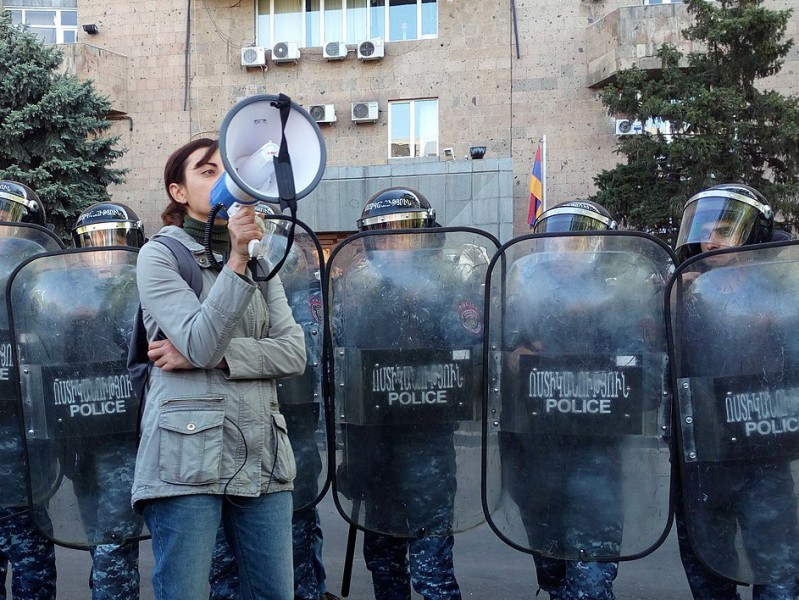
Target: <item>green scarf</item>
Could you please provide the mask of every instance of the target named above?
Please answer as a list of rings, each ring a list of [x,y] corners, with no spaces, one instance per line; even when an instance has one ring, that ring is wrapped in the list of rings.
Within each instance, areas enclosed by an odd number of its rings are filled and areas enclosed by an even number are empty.
[[[228,255],[230,251],[230,238],[226,223],[222,224],[214,224],[212,228],[211,241],[211,250],[224,256]],[[186,215],[183,222],[183,230],[199,243],[203,245],[206,224],[191,217]]]

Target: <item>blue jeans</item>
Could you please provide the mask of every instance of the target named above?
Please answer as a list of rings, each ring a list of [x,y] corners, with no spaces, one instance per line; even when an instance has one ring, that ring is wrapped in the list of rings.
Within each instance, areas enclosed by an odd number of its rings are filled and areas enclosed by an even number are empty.
[[[207,585],[218,526],[221,521],[236,558],[240,580],[241,600],[293,600],[291,515],[292,511],[292,492],[284,491],[251,498],[203,494],[172,497],[146,501],[143,516],[152,536],[152,545],[155,561],[152,577],[155,599],[160,600],[180,600],[208,597]]]

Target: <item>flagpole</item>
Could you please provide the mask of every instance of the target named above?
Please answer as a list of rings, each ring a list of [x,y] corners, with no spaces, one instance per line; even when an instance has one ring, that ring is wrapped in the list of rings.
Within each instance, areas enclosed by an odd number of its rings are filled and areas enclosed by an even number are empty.
[[[547,171],[546,167],[547,161],[547,154],[546,135],[543,135],[541,140],[542,146],[542,166],[541,164],[542,172],[542,202],[543,210],[547,210]]]

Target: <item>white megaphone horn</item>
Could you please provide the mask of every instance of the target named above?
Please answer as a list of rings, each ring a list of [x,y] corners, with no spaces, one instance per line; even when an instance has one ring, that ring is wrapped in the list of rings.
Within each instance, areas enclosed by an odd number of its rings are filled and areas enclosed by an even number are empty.
[[[236,212],[237,205],[263,202],[280,204],[282,209],[288,200],[292,202],[309,194],[318,184],[324,172],[326,161],[326,148],[320,128],[308,112],[285,96],[262,94],[245,98],[234,105],[225,117],[220,128],[219,146],[225,173],[213,187],[210,200],[212,208],[220,204],[224,207],[216,214],[225,219]],[[290,173],[293,180],[293,191],[291,185],[277,175],[276,168],[280,168],[282,173]],[[281,145],[285,142],[287,154],[280,158]],[[251,246],[258,246],[256,241]]]

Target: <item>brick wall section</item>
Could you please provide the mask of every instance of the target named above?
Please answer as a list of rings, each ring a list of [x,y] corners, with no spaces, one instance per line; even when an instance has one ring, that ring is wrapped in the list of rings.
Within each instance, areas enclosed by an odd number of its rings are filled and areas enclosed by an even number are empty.
[[[361,62],[356,59],[354,45],[345,61],[325,61],[321,48],[303,48],[299,64],[270,64],[266,70],[240,67],[240,48],[255,43],[255,1],[189,0],[78,0],[79,23],[95,22],[101,32],[90,39],[79,30],[80,40],[127,58],[127,114],[135,124],[132,133],[124,121],[114,126],[128,152],[120,164],[132,169],[125,184],[112,190],[115,197],[129,202],[141,211],[151,233],[160,223],[158,215],[165,202],[161,178],[164,163],[171,150],[195,136],[215,135],[223,117],[237,99],[257,93],[285,93],[301,104],[335,104],[338,123],[322,127],[330,169],[389,166],[398,182],[411,166],[388,160],[387,102],[397,99],[438,97],[440,148],[453,147],[456,158],[463,159],[471,145],[487,145],[486,158],[512,159],[512,184],[498,184],[513,200],[514,233],[527,231],[528,181],[537,142],[545,134],[548,142],[547,178],[550,204],[593,193],[593,176],[617,163],[613,120],[604,110],[591,83],[596,77],[598,51],[616,45],[616,60],[646,59],[654,44],[629,40],[675,39],[674,17],[684,6],[629,7],[623,0],[516,0],[520,55],[517,59],[512,14],[508,0],[439,0],[439,35],[437,39],[387,43],[383,61]],[[794,47],[781,74],[763,84],[786,93],[799,93],[799,49]],[[381,111],[378,124],[356,125],[349,120],[352,101],[378,100]],[[184,86],[187,16],[190,5],[191,33],[188,54],[190,59],[188,91]],[[787,34],[799,40],[799,13],[794,13]],[[769,0],[770,7],[787,8],[796,0]],[[609,32],[595,33],[604,26]]]

